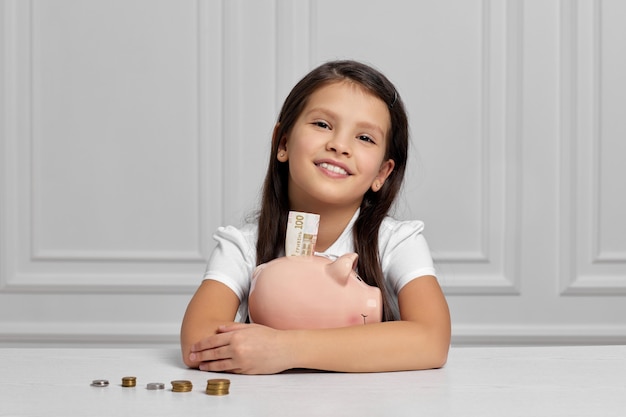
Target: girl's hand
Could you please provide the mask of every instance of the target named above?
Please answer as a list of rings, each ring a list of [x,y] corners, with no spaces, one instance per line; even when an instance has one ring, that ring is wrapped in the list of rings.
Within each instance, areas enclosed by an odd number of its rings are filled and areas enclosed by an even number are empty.
[[[190,360],[203,362],[199,365],[199,370],[218,372],[227,372],[247,374],[272,374],[292,368],[291,360],[293,355],[288,348],[292,345],[288,342],[288,332],[274,329],[256,324],[235,323],[227,325],[219,326],[217,334],[205,338],[191,346]]]

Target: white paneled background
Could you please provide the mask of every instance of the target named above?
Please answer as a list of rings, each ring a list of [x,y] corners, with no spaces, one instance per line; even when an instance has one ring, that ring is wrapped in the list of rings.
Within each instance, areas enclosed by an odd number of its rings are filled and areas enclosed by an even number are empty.
[[[409,108],[413,145],[406,184],[396,211],[397,217],[422,219],[451,308],[454,344],[626,343],[626,116],[623,103],[626,99],[626,2],[619,0],[438,0],[307,0],[0,0],[0,345],[176,345],[180,323],[187,302],[202,278],[204,263],[213,245],[211,234],[218,225],[237,224],[253,213],[267,160],[271,133],[280,105],[291,87],[309,70],[328,59],[356,58],[378,67],[395,83]]]

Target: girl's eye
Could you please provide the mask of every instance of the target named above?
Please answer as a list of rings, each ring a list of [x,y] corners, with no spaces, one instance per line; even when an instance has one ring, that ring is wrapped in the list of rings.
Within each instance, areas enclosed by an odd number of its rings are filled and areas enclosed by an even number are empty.
[[[357,138],[362,141],[370,142],[371,143],[375,143],[375,141],[370,137],[366,135],[361,135],[357,136]]]
[[[318,127],[325,129],[329,129],[330,127],[326,122],[322,121],[316,121],[312,123],[312,124]]]

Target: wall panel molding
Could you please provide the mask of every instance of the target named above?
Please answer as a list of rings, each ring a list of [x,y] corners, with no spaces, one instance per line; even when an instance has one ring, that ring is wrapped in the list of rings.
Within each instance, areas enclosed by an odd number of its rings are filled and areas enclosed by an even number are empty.
[[[4,69],[3,88],[3,139],[2,190],[0,202],[2,206],[2,267],[0,279],[0,291],[15,292],[80,292],[84,291],[141,292],[142,287],[146,293],[167,291],[188,292],[199,283],[206,258],[212,246],[211,233],[222,221],[222,207],[214,204],[213,193],[222,191],[220,183],[210,179],[222,177],[221,154],[221,133],[223,122],[222,105],[221,84],[222,64],[221,2],[189,2],[196,30],[193,34],[197,47],[192,53],[195,66],[184,68],[195,78],[195,102],[190,120],[196,120],[195,125],[185,126],[196,135],[187,139],[189,144],[193,143],[194,166],[190,180],[196,187],[190,190],[195,206],[191,206],[194,216],[180,220],[197,235],[178,248],[159,248],[153,245],[135,249],[121,248],[115,250],[93,247],[64,248],[47,245],[42,240],[41,228],[49,226],[48,219],[43,224],[42,186],[47,179],[40,168],[48,156],[40,151],[47,139],[41,126],[41,106],[37,103],[41,81],[35,74],[42,62],[35,56],[37,12],[42,3],[33,0],[22,2],[8,0],[3,2],[3,65]]]
[[[601,344],[626,344],[626,326],[619,324],[614,325],[596,324],[546,324],[518,324],[495,325],[481,324],[465,324],[453,326],[452,344],[462,346],[478,345],[482,346],[495,345],[578,345]]]
[[[182,273],[131,273],[127,272],[105,273],[79,273],[57,272],[35,273],[31,272],[7,273],[0,285],[0,293],[43,294],[63,294],[86,293],[109,294],[192,294],[197,287],[202,278],[198,271]]]
[[[11,269],[9,265],[8,249],[11,245],[11,237],[16,235],[10,229],[14,223],[8,202],[13,198],[14,192],[11,185],[15,182],[10,179],[15,168],[14,163],[9,156],[13,154],[8,138],[13,136],[15,116],[9,113],[9,109],[14,109],[15,94],[13,90],[15,75],[8,63],[12,61],[13,52],[12,47],[15,43],[12,38],[15,33],[12,4],[5,2],[0,2],[0,30],[2,34],[0,38],[0,290]]]
[[[21,100],[18,93],[19,69],[17,63],[19,58],[18,39],[21,35],[21,25],[18,19],[18,1],[5,1],[0,4],[2,11],[2,60],[1,73],[2,108],[2,118],[0,143],[2,163],[0,167],[0,285],[0,292],[5,287],[10,278],[15,275],[16,267],[16,255],[15,251],[18,244],[18,207],[15,203],[19,197],[17,182],[18,175],[17,140],[19,128],[19,108]]]
[[[561,59],[560,63],[561,87],[561,160],[560,181],[561,185],[560,204],[560,290],[562,295],[626,295],[626,253],[619,251],[602,251],[601,246],[602,236],[600,220],[601,203],[604,198],[624,198],[621,194],[602,196],[603,182],[608,180],[601,175],[603,143],[609,140],[623,140],[609,137],[612,133],[602,125],[603,113],[612,109],[604,107],[603,48],[607,42],[618,42],[617,36],[613,39],[600,36],[604,28],[603,3],[599,0],[591,2],[576,2],[563,0],[561,4]],[[614,28],[614,35],[619,36],[619,28]],[[612,227],[619,227],[619,222]]]
[[[179,323],[148,324],[144,323],[120,323],[116,322],[104,323],[56,323],[22,322],[24,323],[5,324],[0,323],[0,346],[4,347],[33,345],[38,347],[63,345],[74,346],[144,346],[151,347],[173,346],[179,347]]]
[[[456,271],[445,279],[444,285],[447,295],[470,295],[497,294],[520,295],[520,243],[521,219],[520,215],[521,189],[521,128],[522,124],[521,103],[522,80],[521,67],[523,46],[522,35],[524,23],[521,3],[515,2],[502,3],[485,0],[479,3],[482,11],[481,126],[482,165],[481,204],[481,247],[479,251],[469,252],[438,250],[434,257],[443,270]]]

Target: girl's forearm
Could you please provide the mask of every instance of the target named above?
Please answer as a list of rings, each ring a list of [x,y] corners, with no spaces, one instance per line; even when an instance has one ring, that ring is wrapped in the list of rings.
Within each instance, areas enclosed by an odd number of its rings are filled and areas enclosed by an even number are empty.
[[[440,327],[428,326],[408,321],[395,321],[335,329],[293,331],[291,335],[295,361],[294,367],[344,372],[376,372],[441,368],[446,362],[450,342],[449,331]]]

